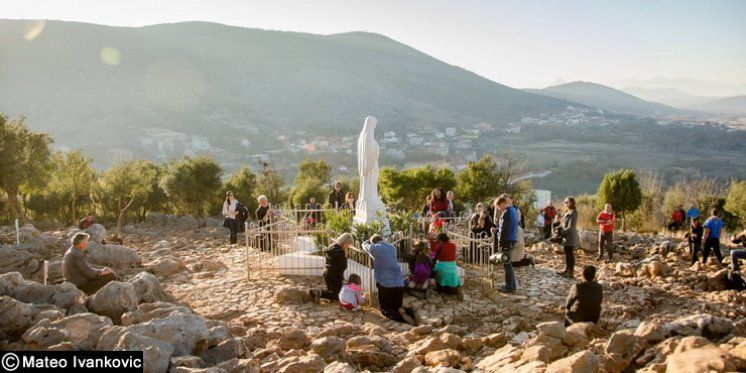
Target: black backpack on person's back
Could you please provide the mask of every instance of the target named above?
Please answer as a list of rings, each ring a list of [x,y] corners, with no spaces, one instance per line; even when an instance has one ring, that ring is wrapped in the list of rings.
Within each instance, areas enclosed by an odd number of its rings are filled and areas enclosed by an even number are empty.
[[[238,203],[236,207],[236,219],[242,222],[244,222],[249,219],[249,212],[248,208],[244,205],[240,203]]]

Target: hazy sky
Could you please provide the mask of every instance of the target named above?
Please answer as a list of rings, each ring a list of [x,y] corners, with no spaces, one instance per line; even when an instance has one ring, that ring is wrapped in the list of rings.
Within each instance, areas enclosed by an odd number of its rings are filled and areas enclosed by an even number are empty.
[[[746,84],[746,1],[693,0],[619,0],[615,1],[593,0],[518,0],[514,1],[440,0],[264,0],[0,0],[0,18],[37,18],[81,21],[104,24],[134,26],[191,20],[203,20],[247,27],[328,34],[351,31],[369,31],[383,34],[452,64],[460,66],[496,81],[516,87],[543,87],[559,79],[604,82],[635,78],[647,79],[659,76],[678,78],[682,77],[740,84]]]

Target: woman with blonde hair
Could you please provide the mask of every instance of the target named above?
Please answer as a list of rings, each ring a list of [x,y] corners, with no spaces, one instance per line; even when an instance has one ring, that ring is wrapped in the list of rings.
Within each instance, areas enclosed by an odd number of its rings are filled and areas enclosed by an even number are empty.
[[[342,288],[343,283],[344,273],[347,268],[347,257],[349,249],[355,241],[351,233],[344,233],[338,237],[334,243],[325,251],[325,268],[323,272],[323,277],[326,284],[326,290],[314,288],[309,290],[309,294],[317,304],[321,298],[327,299],[333,301],[338,301],[339,294]]]

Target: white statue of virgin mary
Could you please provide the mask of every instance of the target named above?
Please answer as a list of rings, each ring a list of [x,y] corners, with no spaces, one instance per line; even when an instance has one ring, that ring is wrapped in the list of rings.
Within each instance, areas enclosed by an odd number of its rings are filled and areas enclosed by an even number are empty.
[[[358,155],[358,168],[360,180],[360,187],[354,220],[355,223],[367,224],[381,216],[385,215],[385,207],[378,194],[378,188],[379,168],[378,161],[380,150],[378,143],[375,139],[374,132],[377,122],[376,118],[372,116],[367,116],[358,141],[357,157]]]

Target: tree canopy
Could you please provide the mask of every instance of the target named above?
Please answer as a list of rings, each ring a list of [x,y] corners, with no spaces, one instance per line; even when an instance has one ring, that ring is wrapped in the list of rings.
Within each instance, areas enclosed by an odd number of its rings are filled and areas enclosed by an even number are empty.
[[[19,201],[19,196],[22,191],[38,189],[46,184],[50,168],[50,153],[49,146],[53,141],[47,134],[29,131],[25,125],[23,116],[16,120],[10,120],[4,114],[0,113],[0,188],[8,196],[8,202],[15,217],[23,220],[24,212]]]
[[[204,217],[212,205],[216,203],[212,196],[221,189],[222,183],[220,177],[222,169],[212,158],[201,156],[199,157],[187,157],[169,164],[159,184],[165,191],[172,203],[177,214]]]
[[[639,183],[633,170],[623,169],[605,175],[603,180],[600,185],[597,194],[597,198],[598,208],[601,209],[606,203],[610,203],[615,211],[619,212],[624,217],[624,213],[635,211],[642,204],[642,191]],[[625,229],[624,219],[622,221],[622,229]]]

